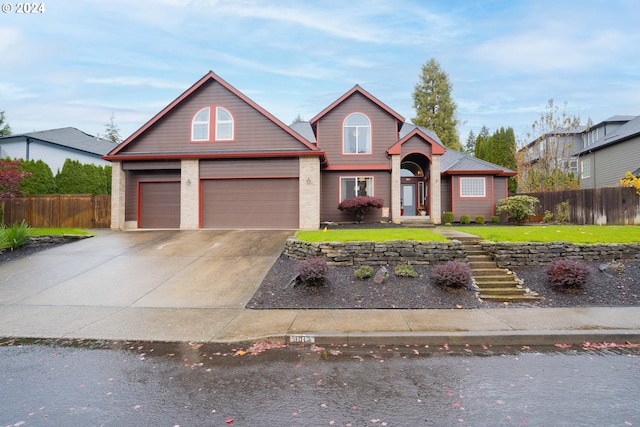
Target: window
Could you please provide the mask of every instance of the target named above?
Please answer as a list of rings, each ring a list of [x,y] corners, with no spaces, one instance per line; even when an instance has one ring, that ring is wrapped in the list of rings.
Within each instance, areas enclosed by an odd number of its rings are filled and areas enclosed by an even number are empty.
[[[216,128],[215,141],[226,141],[234,139],[234,121],[231,113],[227,110],[221,107],[216,107]]]
[[[345,119],[343,127],[343,153],[348,154],[371,154],[371,125],[369,120],[364,114],[358,113],[353,113]]]
[[[581,178],[590,178],[591,174],[591,159],[586,159],[581,161],[581,169],[582,173],[581,174]]]
[[[210,110],[210,108],[206,107],[199,111],[194,117],[192,123],[192,132],[191,141],[208,141],[209,139]]]
[[[483,177],[460,177],[460,197],[486,197],[486,179]]]
[[[370,176],[366,177],[340,177],[340,203],[346,199],[358,196],[373,196],[373,177]]]

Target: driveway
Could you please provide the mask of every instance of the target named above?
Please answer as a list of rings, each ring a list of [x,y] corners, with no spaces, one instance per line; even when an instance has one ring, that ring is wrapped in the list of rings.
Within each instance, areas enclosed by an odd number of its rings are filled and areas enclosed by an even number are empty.
[[[123,232],[101,231],[97,237],[83,240],[41,252],[29,257],[0,265],[0,305],[37,305],[188,308],[242,308],[247,303],[282,250],[287,237],[292,235],[292,231],[199,230],[195,231],[135,231]]]

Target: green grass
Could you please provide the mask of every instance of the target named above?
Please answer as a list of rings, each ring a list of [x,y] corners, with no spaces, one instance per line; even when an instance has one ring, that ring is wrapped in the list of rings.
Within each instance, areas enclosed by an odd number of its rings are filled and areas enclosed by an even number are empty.
[[[423,229],[393,228],[375,228],[373,229],[358,229],[303,231],[296,232],[296,238],[303,241],[312,242],[339,242],[362,241],[374,241],[378,242],[398,240],[431,241],[444,242],[449,241],[443,236],[435,232]]]
[[[43,236],[50,235],[54,236],[69,235],[95,235],[90,231],[85,229],[77,228],[30,228],[30,235],[35,236]]]
[[[622,243],[633,243],[640,242],[640,226],[629,226],[557,225],[539,226],[508,226],[446,227],[479,236],[488,241],[497,242],[547,242],[562,241],[577,244]]]

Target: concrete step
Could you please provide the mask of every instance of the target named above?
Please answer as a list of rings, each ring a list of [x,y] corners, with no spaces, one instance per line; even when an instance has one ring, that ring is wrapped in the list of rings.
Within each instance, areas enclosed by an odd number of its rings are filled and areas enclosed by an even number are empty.
[[[488,269],[497,268],[497,264],[493,261],[470,261],[469,265],[473,271],[480,269]]]
[[[469,254],[467,251],[467,258],[470,262],[477,261],[491,261],[495,262],[491,257],[485,254]]]
[[[494,280],[490,281],[477,281],[477,277],[475,282],[477,287],[481,289],[488,288],[511,288],[517,286],[517,284],[514,280],[508,281],[498,281]]]
[[[515,295],[526,295],[527,293],[525,289],[513,287],[511,288],[482,288],[480,291],[481,294],[486,295],[502,295],[506,296]]]
[[[502,276],[506,275],[506,273],[504,269],[496,268],[480,268],[476,269],[472,269],[473,276]]]
[[[538,296],[528,295],[508,295],[510,296],[502,295],[485,295],[480,292],[479,298],[483,300],[503,302],[532,302],[539,301],[540,298]]]

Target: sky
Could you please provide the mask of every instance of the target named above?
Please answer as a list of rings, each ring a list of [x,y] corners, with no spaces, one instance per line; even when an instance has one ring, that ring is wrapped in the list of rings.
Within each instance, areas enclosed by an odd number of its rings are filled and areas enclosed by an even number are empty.
[[[569,114],[598,123],[613,115],[640,115],[640,3],[636,0],[443,1],[413,0],[193,0],[45,0],[43,12],[16,14],[18,3],[5,2],[0,17],[0,108],[15,134],[72,126],[92,135],[103,134],[112,116],[124,140],[211,70],[287,125],[299,115],[307,121],[357,84],[410,121],[415,115],[412,94],[424,64],[434,57],[453,85],[452,96],[457,105],[458,131],[463,145],[470,131],[477,135],[484,124],[492,132],[502,127],[513,127],[519,144],[526,142],[528,131],[551,99]]]

